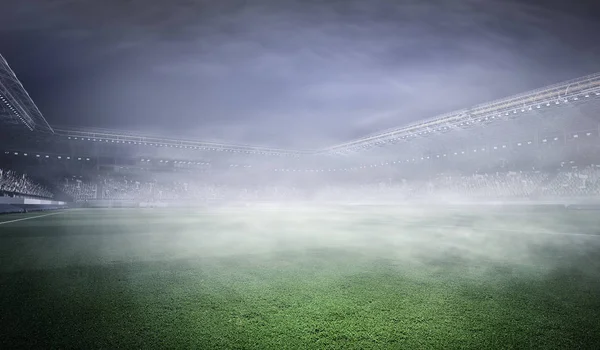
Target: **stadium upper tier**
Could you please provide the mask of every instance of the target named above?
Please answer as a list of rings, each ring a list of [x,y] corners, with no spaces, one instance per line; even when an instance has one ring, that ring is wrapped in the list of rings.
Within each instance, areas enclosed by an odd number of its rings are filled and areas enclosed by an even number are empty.
[[[229,144],[213,142],[174,139],[155,136],[140,135],[110,130],[92,129],[56,128],[54,131],[56,136],[74,140],[83,140],[97,142],[104,142],[139,145],[158,146],[185,149],[192,149],[229,152],[234,153],[261,154],[267,155],[296,156],[315,153],[314,151],[298,150],[291,150],[253,146]]]
[[[0,54],[0,121],[5,124],[18,126],[23,125],[31,131],[53,132],[52,128],[45,119],[4,58]]]
[[[372,148],[407,142],[412,146],[425,138],[437,137],[453,132],[473,129],[493,126],[497,128],[502,121],[513,120],[522,115],[544,116],[545,120],[555,119],[546,117],[558,113],[567,118],[572,114],[585,114],[582,110],[596,110],[596,103],[589,100],[596,100],[600,95],[600,73],[591,75],[499,100],[446,114],[406,126],[389,130],[338,145],[319,150],[291,150],[211,142],[171,139],[153,136],[147,136],[123,133],[118,131],[62,128],[55,129],[56,135],[73,139],[134,144],[154,145],[167,147],[184,148],[254,154],[294,156],[316,154],[326,155],[347,154],[366,151]]]
[[[567,103],[576,103],[582,100],[600,96],[600,73],[590,75],[503,99],[461,110],[449,113],[402,127],[389,130],[324,149],[322,153],[345,154],[362,151],[389,143],[407,142],[417,139],[438,134],[444,134],[451,131],[469,129],[475,127],[481,127],[507,119],[514,119],[513,115]]]
[[[25,125],[29,130],[53,133],[49,139],[82,140],[94,142],[155,146],[170,148],[228,152],[234,154],[256,154],[298,157],[304,155],[326,155],[324,156],[351,154],[396,144],[406,146],[403,151],[437,152],[431,149],[431,141],[434,137],[438,145],[449,142],[448,136],[465,137],[464,131],[476,128],[478,133],[485,133],[484,130],[495,129],[493,133],[497,135],[502,127],[507,132],[511,132],[511,128],[502,126],[502,121],[521,119],[530,119],[529,123],[549,123],[560,118],[547,118],[554,114],[560,114],[562,125],[565,119],[593,119],[598,129],[598,98],[600,94],[600,73],[590,75],[499,100],[465,109],[449,113],[402,127],[388,130],[320,150],[295,150],[232,144],[219,142],[185,140],[98,129],[53,128],[48,124],[2,56],[0,56],[0,120],[6,124]],[[589,126],[584,126],[572,131],[586,131]],[[538,132],[544,132],[543,128],[538,127]],[[537,118],[527,118],[527,116],[537,116]]]

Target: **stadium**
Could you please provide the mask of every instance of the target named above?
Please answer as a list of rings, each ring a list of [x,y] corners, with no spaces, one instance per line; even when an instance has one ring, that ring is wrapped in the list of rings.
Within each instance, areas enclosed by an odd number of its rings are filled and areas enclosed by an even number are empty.
[[[354,348],[591,349],[600,344],[600,256],[600,73],[586,76],[319,149],[282,149],[163,137],[112,130],[58,127],[46,120],[5,59],[0,57],[0,199],[1,319],[3,348],[161,348],[250,349]]]

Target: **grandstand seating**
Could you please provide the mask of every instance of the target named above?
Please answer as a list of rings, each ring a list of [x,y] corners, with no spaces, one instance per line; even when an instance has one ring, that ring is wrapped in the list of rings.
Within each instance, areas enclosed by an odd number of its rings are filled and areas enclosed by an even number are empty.
[[[7,196],[28,196],[40,198],[52,198],[55,196],[50,189],[37,182],[25,174],[19,173],[15,171],[7,169],[0,169],[0,195]]]
[[[75,201],[83,201],[96,199],[142,201],[167,201],[188,200],[207,201],[211,200],[256,201],[305,200],[346,201],[374,200],[393,201],[430,198],[443,199],[487,200],[578,197],[583,198],[600,197],[600,166],[592,165],[582,169],[570,168],[554,172],[534,171],[512,171],[465,175],[440,174],[427,180],[395,180],[384,182],[349,184],[324,184],[317,188],[309,188],[273,185],[252,187],[232,184],[228,186],[216,185],[188,178],[180,177],[177,181],[167,180],[147,179],[108,174],[100,177],[94,183],[77,180],[64,185],[64,191],[72,196]]]
[[[226,185],[214,184],[187,174],[172,174],[160,177],[153,173],[142,173],[128,176],[107,172],[87,178],[63,177],[53,182],[56,188],[50,189],[35,181],[29,175],[6,169],[0,169],[0,195],[13,197],[54,198],[56,192],[64,192],[75,202],[100,200],[152,202],[193,201],[207,202],[216,200],[249,202],[258,201],[293,201],[297,200],[342,201],[376,201],[394,202],[419,199],[442,200],[495,200],[573,198],[600,198],[600,165],[591,165],[584,167],[565,167],[553,172],[540,170],[520,171],[495,171],[473,174],[455,174],[441,173],[429,178],[413,179],[392,178],[382,181],[344,183],[326,182],[310,186],[288,184],[284,185],[271,184],[251,186],[247,184],[231,182]]]
[[[71,178],[64,178],[59,184],[59,188],[61,188],[63,192],[70,196],[74,201],[81,201],[92,200],[97,199],[97,185],[92,183],[82,181],[82,180]]]

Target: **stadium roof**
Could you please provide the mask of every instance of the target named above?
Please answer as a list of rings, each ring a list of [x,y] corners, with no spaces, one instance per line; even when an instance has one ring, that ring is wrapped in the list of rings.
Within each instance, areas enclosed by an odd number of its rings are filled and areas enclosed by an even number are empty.
[[[583,77],[469,108],[441,115],[437,117],[398,128],[388,130],[320,150],[292,150],[269,148],[246,145],[235,145],[226,143],[172,139],[156,136],[141,135],[112,130],[60,128],[55,129],[57,135],[62,136],[93,141],[98,140],[110,142],[159,144],[163,146],[185,148],[193,148],[218,151],[274,155],[331,154],[349,154],[362,151],[390,143],[408,142],[417,138],[459,130],[481,127],[500,120],[511,119],[515,113],[528,111],[571,101],[580,103],[589,98],[597,98],[600,94],[600,72]]]
[[[86,129],[64,128],[55,128],[55,135],[74,140],[80,140],[96,142],[105,142],[129,144],[153,145],[175,148],[194,149],[240,153],[291,156],[297,156],[305,154],[311,154],[315,151],[301,150],[291,150],[245,145],[240,145],[212,142],[188,140],[167,138],[158,136],[151,136],[112,130],[102,129]]]
[[[544,105],[557,104],[600,96],[600,72],[591,75],[557,84],[492,102],[453,112],[438,116],[432,119],[422,121],[399,128],[392,129],[327,148],[322,151],[326,153],[337,153],[344,154],[364,150],[387,143],[407,142],[422,135],[429,135],[437,133],[444,133],[452,130],[470,128],[474,126],[489,124],[490,120],[503,120],[507,116],[521,112],[539,108]]]
[[[11,125],[19,125],[27,127],[31,131],[53,132],[52,128],[45,119],[4,58],[0,54],[0,122]]]
[[[477,106],[449,113],[402,127],[388,130],[320,150],[293,150],[213,142],[176,139],[101,129],[53,128],[49,125],[4,58],[0,54],[0,122],[7,124],[25,125],[28,129],[55,134],[56,136],[80,140],[136,144],[143,144],[172,147],[255,154],[295,156],[310,154],[351,154],[387,144],[401,143],[428,136],[446,133],[453,130],[460,130],[480,127],[506,119],[517,113],[552,105],[584,100],[600,96],[600,73],[590,75]]]

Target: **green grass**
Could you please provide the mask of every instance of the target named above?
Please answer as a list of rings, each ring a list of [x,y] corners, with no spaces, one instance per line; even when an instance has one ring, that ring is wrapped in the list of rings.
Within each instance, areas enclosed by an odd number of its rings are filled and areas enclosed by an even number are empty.
[[[204,213],[200,212],[159,210],[82,210],[0,225],[0,348],[148,349],[152,348],[235,349],[597,349],[600,344],[600,236],[596,236],[600,221],[596,212],[536,212],[485,210],[474,212],[467,210],[328,210],[284,212],[247,211]],[[18,217],[2,216],[0,222]]]

